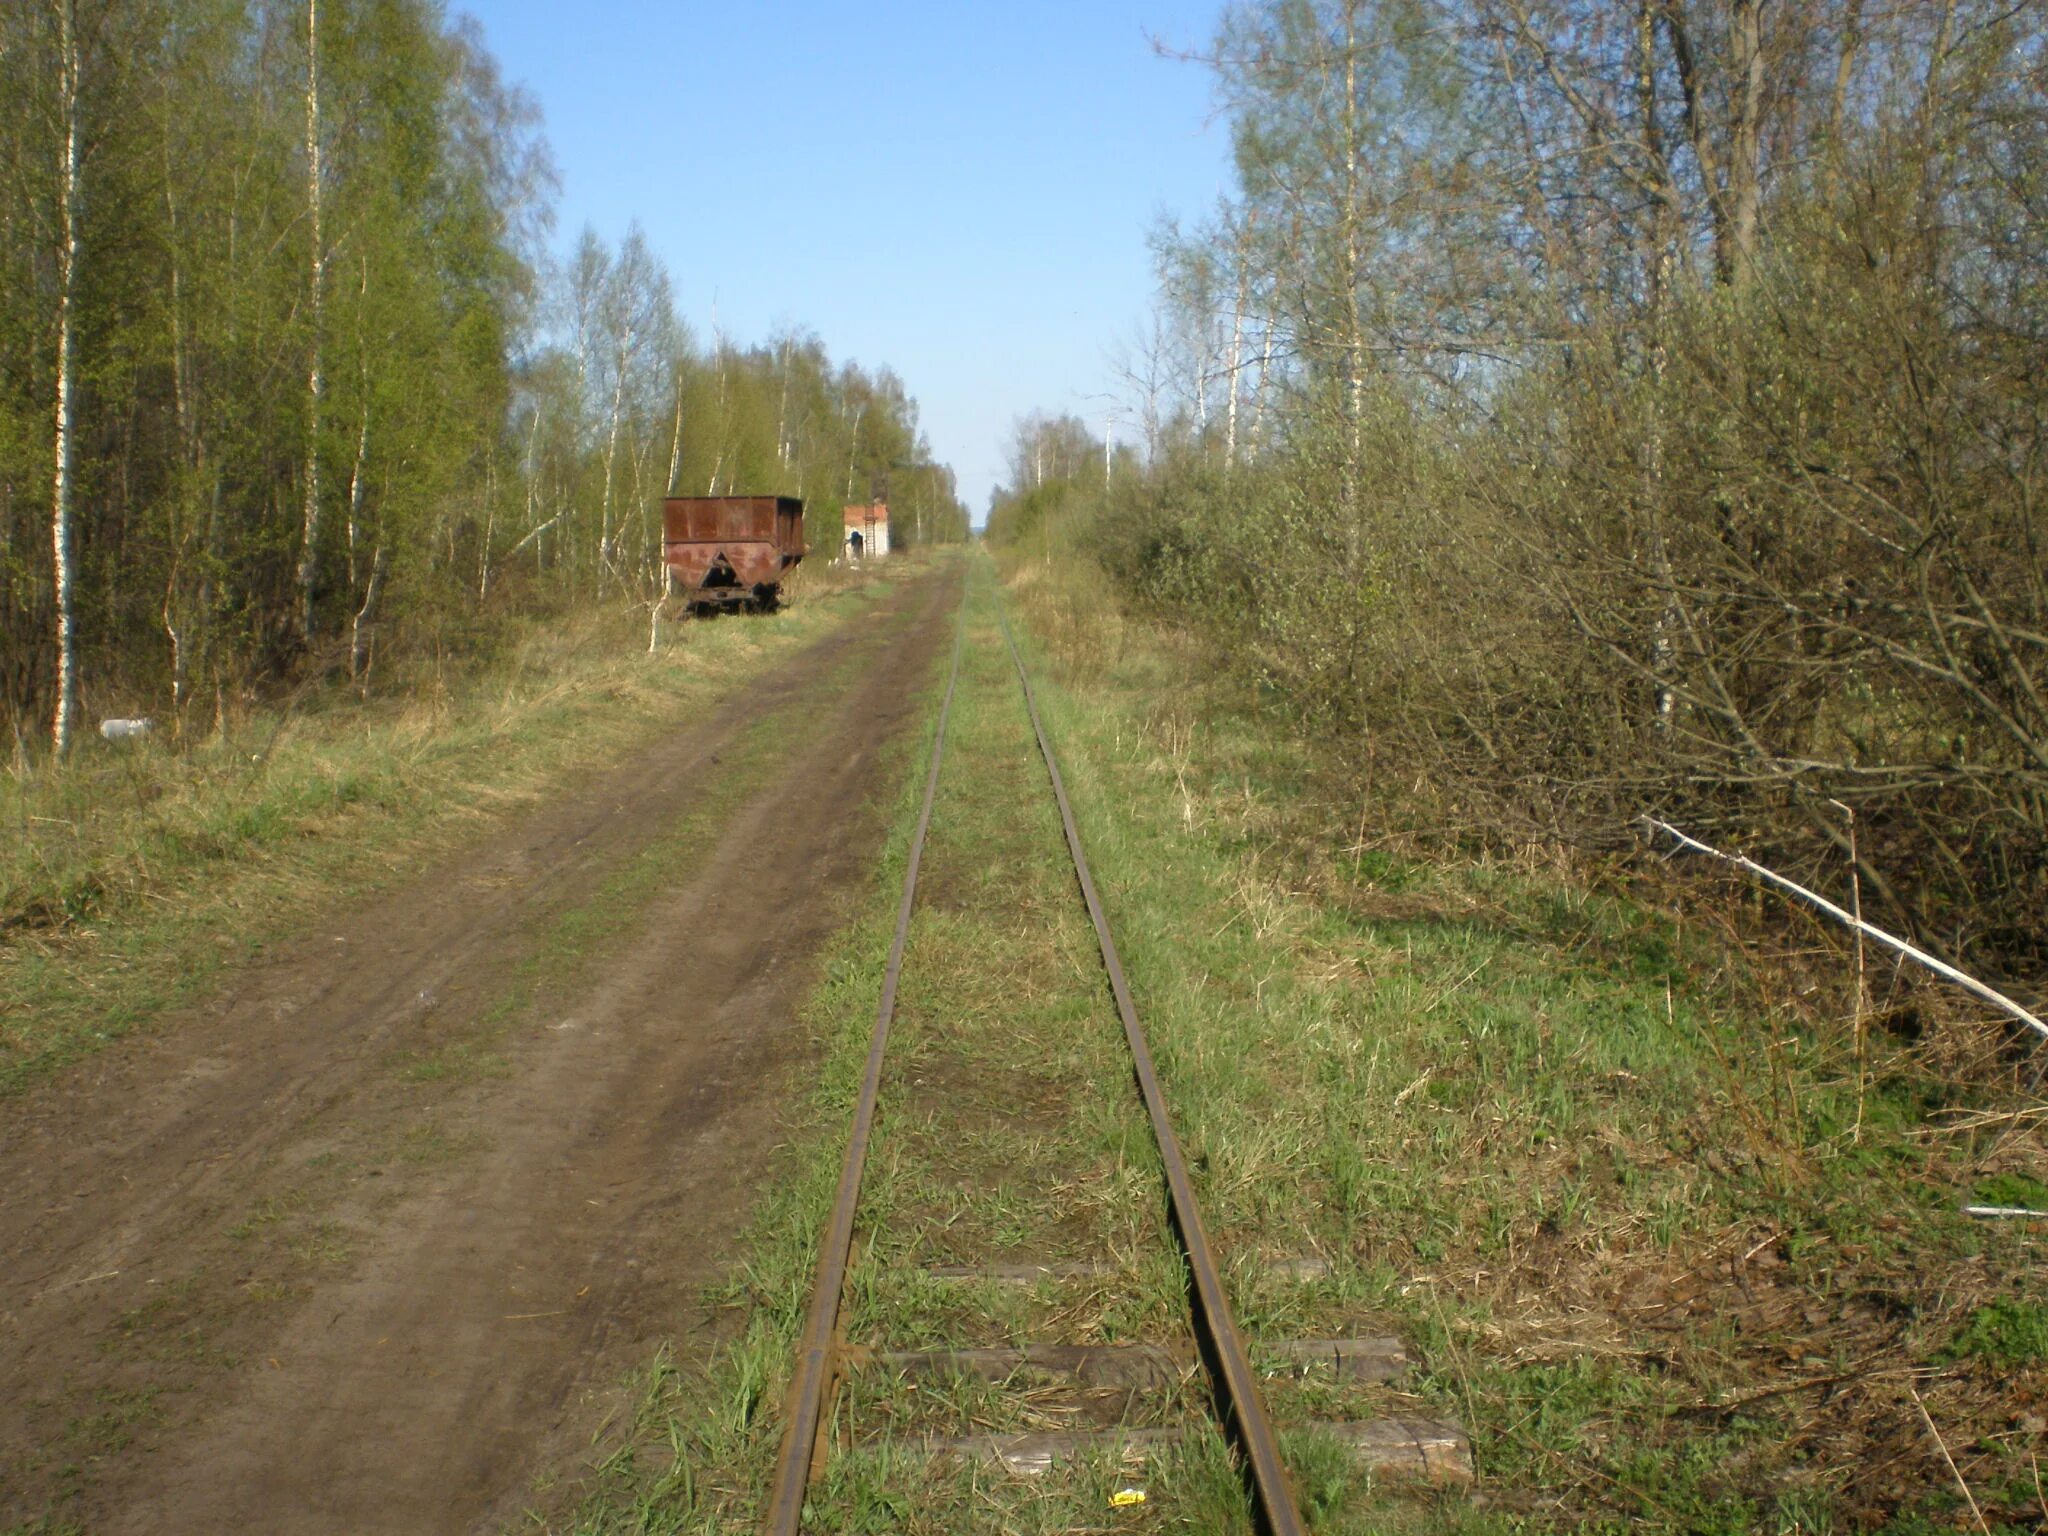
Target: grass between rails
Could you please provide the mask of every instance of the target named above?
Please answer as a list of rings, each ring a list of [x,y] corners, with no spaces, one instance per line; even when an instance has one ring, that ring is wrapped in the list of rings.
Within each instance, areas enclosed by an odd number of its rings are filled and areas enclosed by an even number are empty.
[[[1851,1031],[1772,1000],[1730,963],[1717,934],[1531,864],[1419,861],[1361,835],[1358,806],[1334,812],[1317,763],[1197,678],[1199,657],[1030,568],[1013,579],[1043,702],[1246,1333],[1255,1342],[1376,1331],[1405,1335],[1427,1369],[1378,1397],[1286,1382],[1268,1386],[1302,1498],[1318,1530],[1821,1532],[2037,1529],[2048,1516],[2038,1469],[2048,1417],[2048,1298],[2038,1226],[1965,1219],[1960,1201],[2037,1205],[2048,1175],[2041,1108],[1966,1023],[1873,1040],[1861,1068]],[[910,957],[848,1324],[855,1341],[918,1345],[1166,1336],[1178,1319],[1170,1262],[1157,1268],[1150,1150],[1103,1082],[1084,918],[1059,900],[1057,841],[1021,720],[984,697],[998,664],[970,650]],[[867,916],[841,940],[813,1013],[829,1062],[729,1301],[735,1336],[712,1363],[657,1361],[631,1438],[601,1469],[575,1527],[590,1532],[730,1529],[752,1514],[774,1450],[779,1404],[873,1011],[917,788],[907,764],[896,832]],[[1102,1509],[1108,1466],[1037,1488],[966,1470],[940,1484],[915,1460],[848,1459],[817,1490],[835,1529],[1232,1528],[1234,1485],[1214,1441],[1200,1442],[1147,1475],[1157,1497],[1136,1511]],[[1457,1416],[1473,1436],[1482,1480],[1472,1495],[1370,1487],[1307,1424],[1388,1409]],[[905,1276],[906,1264],[1000,1256],[1102,1257],[1125,1267],[1100,1293],[977,1294]],[[968,1387],[932,1406],[887,1383],[856,1387],[842,1430],[1028,1423],[1039,1404]],[[1310,1250],[1332,1261],[1328,1278],[1279,1289],[1257,1261]]]
[[[1162,1206],[1160,1166],[1014,673],[995,623],[989,567],[982,564],[970,606],[962,671],[883,1091],[883,1117],[862,1196],[862,1250],[850,1278],[844,1333],[877,1348],[1174,1341],[1189,1337],[1185,1296]],[[902,1381],[881,1369],[855,1374],[839,1405],[841,1443],[913,1445],[919,1436],[1082,1429],[1121,1423],[1182,1428],[1189,1442],[1146,1470],[1148,1498],[1119,1529],[1244,1529],[1244,1500],[1197,1382],[1144,1398],[1042,1382]],[[836,1459],[813,1496],[818,1529],[938,1533],[973,1528],[1058,1532],[1094,1524],[1129,1471],[1108,1457],[1038,1482],[881,1450]],[[1021,1287],[931,1280],[925,1266],[1042,1259],[1090,1261],[1104,1268],[1098,1278]]]
[[[710,705],[872,600],[896,571],[853,583],[819,580],[785,612],[744,622],[673,625],[659,655],[645,654],[645,614],[599,613],[530,629],[470,674],[428,676],[401,698],[364,703],[333,693],[249,722],[225,736],[183,753],[159,743],[88,744],[61,776],[0,775],[0,824],[13,834],[0,858],[0,1097],[214,987],[223,972],[297,930],[317,911],[398,879],[513,813],[565,789],[587,765],[614,759]]]

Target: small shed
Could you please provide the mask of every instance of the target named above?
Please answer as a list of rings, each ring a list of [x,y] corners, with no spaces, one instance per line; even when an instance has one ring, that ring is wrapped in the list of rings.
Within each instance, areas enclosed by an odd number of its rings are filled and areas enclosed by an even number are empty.
[[[847,505],[843,510],[843,545],[845,556],[854,559],[880,558],[887,555],[890,549],[889,510],[885,501],[862,505]]]

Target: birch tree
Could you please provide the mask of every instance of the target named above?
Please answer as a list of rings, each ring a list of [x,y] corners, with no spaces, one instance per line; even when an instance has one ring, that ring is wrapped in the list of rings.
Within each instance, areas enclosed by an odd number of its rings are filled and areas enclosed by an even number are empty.
[[[323,133],[320,93],[320,45],[319,0],[307,0],[304,96],[305,207],[309,247],[307,276],[308,338],[305,445],[302,470],[303,526],[296,577],[299,597],[299,631],[302,642],[310,647],[315,637],[315,589],[317,577],[321,511],[320,443],[324,391],[324,322],[327,252],[324,236]]]
[[[58,173],[57,294],[52,522],[53,576],[58,681],[52,727],[52,749],[60,759],[69,749],[78,708],[78,644],[75,593],[74,475],[76,419],[76,307],[81,251],[82,174],[81,113],[83,54],[77,0],[51,0],[57,15],[57,108],[62,157]]]

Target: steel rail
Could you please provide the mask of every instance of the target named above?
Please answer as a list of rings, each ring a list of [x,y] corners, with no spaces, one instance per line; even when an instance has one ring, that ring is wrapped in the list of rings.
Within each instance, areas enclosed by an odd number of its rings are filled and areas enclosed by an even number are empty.
[[[1017,645],[998,599],[997,616],[1023,689],[1027,711],[1049,774],[1078,881],[1089,912],[1164,1166],[1173,1219],[1193,1281],[1196,1317],[1205,1356],[1221,1397],[1225,1423],[1246,1463],[1259,1516],[1270,1536],[1299,1536],[1305,1529],[1250,1362],[1230,1309],[1151,1056],[1099,895],[1095,887],[1060,770]]]
[[[875,1115],[881,1074],[923,853],[932,815],[950,709],[953,702],[965,632],[964,600],[945,693],[938,718],[919,818],[909,852],[897,922],[888,957],[869,1054],[827,1233],[822,1243],[800,1354],[786,1407],[785,1428],[763,1529],[772,1536],[795,1536],[800,1527],[812,1460],[831,1378],[835,1336],[849,1258],[862,1175]]]

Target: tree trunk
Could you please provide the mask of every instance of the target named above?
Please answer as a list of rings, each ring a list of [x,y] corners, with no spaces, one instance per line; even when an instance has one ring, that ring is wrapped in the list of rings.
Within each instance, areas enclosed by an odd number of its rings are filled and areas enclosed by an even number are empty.
[[[310,229],[309,310],[311,328],[304,477],[303,539],[297,571],[300,637],[310,647],[315,633],[314,595],[317,571],[317,548],[320,531],[320,485],[319,440],[323,393],[324,297],[326,256],[322,226],[323,203],[318,34],[319,0],[307,0],[308,55],[306,98],[307,210]]]
[[[1247,445],[1249,458],[1257,459],[1262,451],[1264,441],[1265,419],[1268,406],[1268,387],[1272,353],[1272,338],[1276,317],[1270,303],[1263,318],[1260,334],[1260,351],[1253,406],[1253,413]]]
[[[1764,0],[1734,0],[1729,17],[1730,57],[1730,147],[1727,194],[1729,206],[1732,279],[1739,284],[1746,281],[1755,263],[1761,198],[1761,116],[1764,76],[1761,12]]]
[[[172,353],[171,376],[183,482],[175,499],[171,528],[171,566],[164,593],[162,619],[170,654],[174,726],[180,733],[191,689],[191,649],[186,630],[180,628],[180,592],[185,556],[194,534],[192,496],[205,474],[205,458],[198,421],[191,346],[185,317],[184,266],[177,185],[170,128],[171,112],[167,102],[163,143],[163,182],[167,237],[165,247],[168,264],[168,315]],[[188,630],[194,621],[189,616],[183,621]],[[204,627],[203,601],[198,621]]]
[[[1249,248],[1256,213],[1247,208],[1237,244],[1237,281],[1227,367],[1228,393],[1226,411],[1225,468],[1234,468],[1237,450],[1239,402],[1239,374],[1241,366],[1245,312],[1249,294],[1250,267]]]
[[[865,401],[855,411],[849,438],[849,449],[845,491],[841,501],[851,503],[854,487],[854,477],[858,453],[858,434],[865,410]]]
[[[1649,524],[1652,559],[1662,591],[1667,594],[1650,639],[1651,666],[1655,679],[1653,726],[1660,734],[1668,733],[1675,718],[1677,696],[1670,680],[1679,617],[1670,596],[1675,586],[1664,531],[1664,441],[1662,388],[1669,362],[1661,324],[1671,279],[1672,253],[1679,236],[1679,210],[1657,108],[1655,34],[1652,0],[1640,0],[1637,17],[1637,104],[1650,200],[1647,231],[1643,240],[1645,362],[1651,382],[1647,423],[1641,437],[1640,493],[1643,513]]]
[[[162,625],[168,642],[171,671],[172,708],[174,728],[181,731],[188,688],[188,667],[184,638],[177,626],[176,598],[180,577],[180,562],[174,559],[165,586],[161,614]]]
[[[790,455],[790,445],[787,434],[787,410],[789,386],[789,366],[790,340],[786,337],[782,345],[780,361],[780,397],[776,433],[776,445],[779,462],[787,469]],[[680,423],[680,394],[678,404],[678,423]]]
[[[1343,232],[1344,309],[1348,327],[1346,338],[1348,431],[1341,483],[1344,506],[1343,533],[1352,570],[1357,569],[1362,467],[1366,345],[1361,290],[1364,263],[1361,206],[1363,196],[1362,153],[1357,96],[1358,41],[1356,33],[1357,5],[1349,0],[1345,6],[1343,148],[1345,158]]]
[[[480,606],[488,592],[490,552],[495,533],[497,448],[493,446],[488,459],[484,502],[485,514],[485,526],[480,542],[478,600]]]
[[[387,571],[386,549],[380,541],[373,554],[363,601],[356,613],[351,628],[350,653],[350,676],[367,694],[369,669],[371,661],[371,640]]]
[[[1831,93],[1824,147],[1827,163],[1825,185],[1831,197],[1839,197],[1842,187],[1845,161],[1843,139],[1849,90],[1861,44],[1862,0],[1847,0],[1840,27],[1835,73]]]
[[[371,417],[371,384],[367,349],[363,332],[363,316],[367,303],[368,272],[366,255],[362,260],[357,312],[356,333],[361,401],[358,438],[348,486],[346,534],[348,581],[352,592],[359,581],[359,546],[362,534],[361,515],[364,497],[363,479],[366,467]]]
[[[362,382],[363,396],[358,439],[349,482],[347,535],[349,554],[351,587],[356,579],[356,557],[361,531],[361,519],[364,497],[364,480],[370,427],[370,406],[368,373],[366,363]]]
[[[1716,279],[1725,285],[1744,283],[1754,262],[1760,201],[1762,92],[1764,76],[1761,12],[1764,0],[1728,0],[1727,160],[1724,165],[1708,121],[1707,82],[1703,77],[1682,0],[1666,0],[1663,14],[1677,69],[1687,133],[1706,195],[1711,222]]]
[[[1945,69],[1954,43],[1955,0],[1942,0],[1939,18],[1928,54],[1920,113],[1921,204],[1916,231],[1923,282],[1938,282],[1941,257],[1943,213],[1941,208],[1943,155],[1938,147],[1943,134],[1941,113]]]
[[[64,145],[60,182],[60,242],[58,254],[58,321],[52,500],[52,535],[58,686],[52,725],[52,750],[59,759],[69,751],[78,708],[78,653],[75,607],[75,572],[73,520],[76,389],[76,324],[74,311],[80,246],[79,226],[81,166],[80,131],[81,58],[75,0],[57,0],[60,36],[59,89]]]
[[[610,408],[601,503],[599,553],[600,581],[607,572],[616,577],[612,513],[616,454],[622,416],[624,384],[633,340],[633,333],[628,328],[618,350],[614,394]]]
[[[683,421],[683,374],[680,365],[673,368],[675,407],[671,454],[668,473],[665,483],[665,496],[674,494],[680,470],[681,432]]]
[[[726,360],[723,343],[714,333],[714,356],[718,389],[716,411],[718,438],[714,464],[706,494],[717,495],[719,480],[724,465],[728,424],[726,412],[727,389]]]

